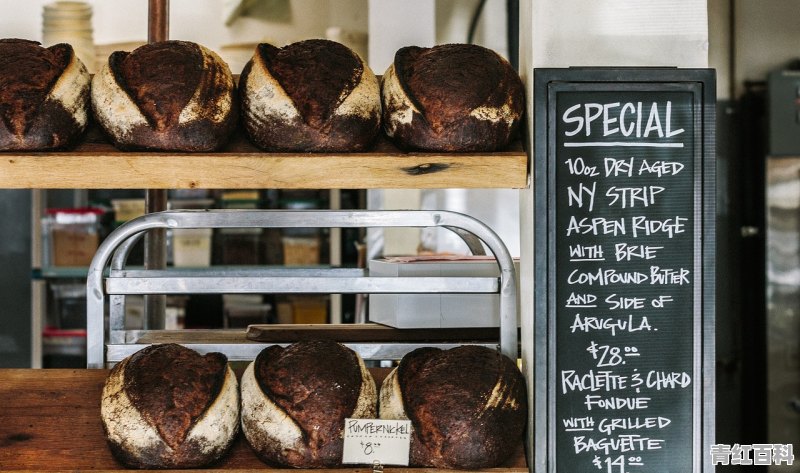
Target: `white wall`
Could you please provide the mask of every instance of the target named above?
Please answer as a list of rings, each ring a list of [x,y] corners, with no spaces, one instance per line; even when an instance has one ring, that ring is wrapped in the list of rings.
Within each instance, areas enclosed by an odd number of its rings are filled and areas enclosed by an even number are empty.
[[[406,46],[430,47],[435,44],[436,34],[435,5],[428,0],[411,0],[400,2],[393,0],[370,0],[368,20],[369,30],[369,64],[376,74],[382,74],[393,63],[395,52],[399,49]]]
[[[370,65],[378,73],[382,73],[391,63],[395,51],[401,47],[412,45],[429,47],[435,44],[466,43],[470,22],[479,0],[405,0],[401,2],[397,0],[370,0],[369,29],[372,33],[370,40]],[[477,24],[474,42],[494,50],[503,56],[508,58],[508,51],[506,33],[506,0],[487,0]]]
[[[668,0],[645,2],[637,0],[598,0],[591,2],[580,0],[562,0],[553,2],[543,1],[535,3],[541,7],[534,13],[533,26],[535,58],[537,63],[546,64],[551,67],[584,66],[664,66],[705,67],[707,63],[708,35],[707,30],[707,6],[705,0]]]
[[[223,45],[263,42],[271,42],[279,46],[303,39],[325,37],[328,26],[341,26],[347,29],[366,32],[367,0],[268,0],[262,3],[248,16],[241,17],[229,26],[224,25],[224,0],[170,0],[170,38],[198,42],[220,53]],[[147,2],[143,0],[84,0],[93,6],[93,23],[95,44],[102,44],[137,41],[147,41]],[[43,6],[52,0],[0,0],[0,37],[17,37],[41,41],[41,14]],[[238,73],[243,63],[236,59],[236,65],[231,64],[234,73]]]
[[[437,0],[436,5],[436,44],[457,43],[466,43],[471,18],[480,0]],[[487,0],[477,24],[474,42],[491,49],[508,58],[508,51],[506,33],[506,0]]]
[[[328,26],[337,26],[364,36],[368,29],[368,0],[263,0],[247,15],[239,18],[228,27],[224,23],[226,0],[170,0],[170,38],[195,41],[223,54],[224,59],[237,63],[230,65],[236,73],[241,60],[234,49],[221,47],[265,41],[281,45],[308,38],[325,37]],[[393,26],[397,31],[398,40],[403,46],[411,44],[424,45],[465,42],[470,20],[478,0],[417,0],[418,8],[425,5],[426,14],[406,19],[396,14],[382,16],[384,22],[371,25],[374,31]],[[93,6],[93,23],[95,44],[103,44],[145,41],[147,33],[147,2],[143,0],[83,0]],[[0,37],[17,37],[41,41],[41,15],[43,6],[54,0],[0,0]],[[475,42],[495,50],[503,56],[508,57],[505,30],[505,0],[488,0],[476,28]],[[412,2],[393,0],[377,0],[377,4],[384,9],[414,10]],[[414,37],[420,27],[431,28],[432,39]],[[388,65],[384,60],[373,65],[377,73],[382,73]],[[366,50],[357,49],[366,56]]]
[[[731,91],[730,51],[731,28],[730,27],[730,0],[708,0],[709,18],[709,66],[715,69],[717,73],[717,97],[720,99],[727,99],[731,97],[730,89]]]
[[[214,49],[229,43],[270,40],[279,45],[311,37],[324,37],[326,28],[330,25],[339,25],[366,30],[367,0],[271,0],[266,2],[253,13],[258,17],[243,16],[228,27],[223,23],[224,0],[170,0],[170,29],[172,38],[196,41]],[[93,6],[94,16],[95,41],[99,44],[127,41],[146,40],[147,28],[147,2],[142,0],[85,0]],[[37,40],[41,39],[41,14],[43,6],[51,0],[0,0],[3,14],[0,18],[0,37],[22,37]]]

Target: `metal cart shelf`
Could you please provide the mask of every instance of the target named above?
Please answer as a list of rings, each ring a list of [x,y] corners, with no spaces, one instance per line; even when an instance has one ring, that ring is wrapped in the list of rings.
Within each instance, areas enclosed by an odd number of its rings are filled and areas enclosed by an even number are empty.
[[[445,211],[297,211],[275,210],[184,210],[152,213],[127,222],[110,234],[100,246],[90,266],[87,279],[87,363],[89,368],[102,368],[119,361],[148,344],[152,334],[161,340],[168,339],[202,352],[217,351],[224,353],[232,360],[253,360],[264,344],[233,337],[221,331],[215,336],[207,331],[178,330],[174,331],[124,330],[125,297],[131,295],[172,294],[273,293],[498,293],[500,297],[500,351],[515,360],[518,354],[517,309],[517,291],[514,265],[508,250],[496,233],[480,221],[460,213]],[[292,268],[131,269],[125,269],[126,260],[134,244],[148,231],[156,229],[239,228],[304,228],[308,227],[358,228],[375,227],[445,227],[457,233],[469,241],[471,235],[482,241],[495,257],[500,270],[500,277],[372,277],[364,270],[335,268],[315,269]],[[383,343],[346,343],[366,359],[397,359],[417,347],[434,343]],[[455,345],[445,343],[435,343],[444,349]],[[105,321],[106,306],[108,310],[108,328]],[[471,248],[481,248],[472,241]]]

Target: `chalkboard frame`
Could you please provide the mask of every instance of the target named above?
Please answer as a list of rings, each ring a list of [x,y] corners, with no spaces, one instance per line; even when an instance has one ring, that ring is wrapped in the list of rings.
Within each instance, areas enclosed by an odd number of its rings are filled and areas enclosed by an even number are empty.
[[[556,464],[555,368],[556,364],[555,299],[555,192],[556,166],[555,133],[556,107],[554,91],[676,91],[692,93],[696,112],[693,118],[696,135],[694,154],[694,299],[694,342],[693,391],[693,472],[698,473],[712,473],[714,469],[710,456],[710,448],[714,441],[715,419],[715,273],[716,269],[715,238],[715,114],[716,94],[715,73],[713,69],[643,68],[607,68],[582,67],[578,68],[534,68],[533,112],[534,134],[532,171],[534,175],[534,354],[533,415],[529,428],[533,430],[534,445],[529,453],[531,471],[535,473],[563,473]]]

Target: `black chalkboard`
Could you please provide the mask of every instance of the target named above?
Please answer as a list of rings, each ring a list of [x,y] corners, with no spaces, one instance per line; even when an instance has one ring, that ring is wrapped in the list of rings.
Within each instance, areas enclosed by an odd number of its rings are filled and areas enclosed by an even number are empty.
[[[713,72],[706,70],[648,69],[536,69],[535,74],[535,115],[536,138],[535,169],[536,375],[534,424],[538,458],[536,473],[625,473],[648,472],[680,473],[712,471],[708,459],[713,430],[713,325],[714,269],[713,116],[714,87]]]

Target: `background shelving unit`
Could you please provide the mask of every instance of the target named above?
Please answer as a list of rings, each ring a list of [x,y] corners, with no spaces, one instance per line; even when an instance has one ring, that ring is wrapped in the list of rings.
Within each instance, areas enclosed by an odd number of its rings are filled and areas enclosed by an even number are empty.
[[[86,339],[75,332],[85,330],[85,322],[79,327],[74,323],[62,326],[58,309],[63,308],[68,316],[85,300],[85,284],[88,267],[49,266],[43,255],[49,251],[40,220],[46,207],[86,207],[88,203],[110,208],[109,201],[119,197],[126,199],[142,197],[142,190],[53,190],[35,189],[32,213],[32,319],[38,326],[33,337],[34,354],[32,361],[35,367],[82,367],[86,365],[85,355]],[[323,267],[356,267],[357,257],[354,241],[360,233],[351,229],[329,228],[284,235],[288,240],[282,243],[279,229],[251,232],[217,230],[211,236],[211,266],[274,266],[284,264],[299,264]],[[168,305],[173,320],[177,312],[186,316],[180,318],[195,327],[214,328],[240,327],[245,323],[290,323],[295,312],[295,323],[312,322],[319,323],[327,308],[327,321],[335,324],[353,321],[355,308],[355,297],[332,294],[313,298],[264,295],[258,304],[250,297],[243,301],[223,295],[169,298]],[[182,203],[201,204],[206,208],[292,208],[300,204],[303,208],[357,209],[363,198],[360,190],[275,190],[260,192],[257,200],[230,200],[230,193],[223,191],[201,193],[210,198],[169,201],[173,208],[181,208]],[[101,236],[121,222],[106,215]],[[77,291],[69,289],[67,298],[59,297],[57,291],[77,287],[84,293],[77,298]],[[282,260],[281,253],[287,251],[287,244],[295,249]],[[134,305],[133,309],[135,318],[141,309]],[[251,197],[255,192],[244,192]]]

